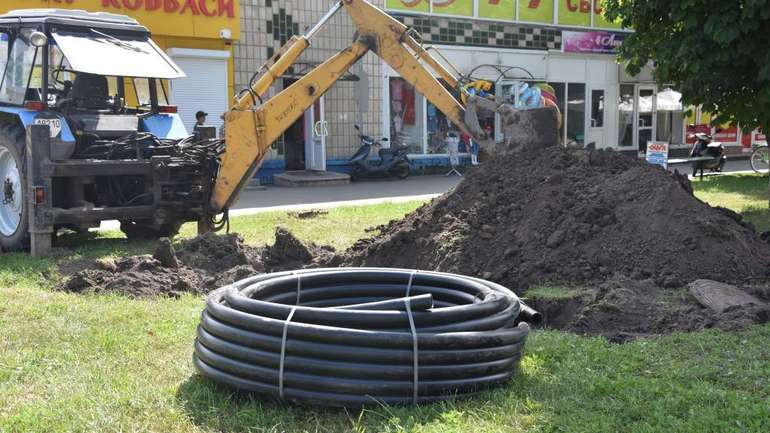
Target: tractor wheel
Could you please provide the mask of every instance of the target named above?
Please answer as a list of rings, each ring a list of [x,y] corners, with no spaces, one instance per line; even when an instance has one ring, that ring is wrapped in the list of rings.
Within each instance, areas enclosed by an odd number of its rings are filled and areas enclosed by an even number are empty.
[[[29,245],[28,220],[28,206],[25,187],[25,135],[23,129],[15,125],[1,125],[0,130],[0,248],[5,251],[17,251],[27,249]]]
[[[152,225],[150,221],[141,221],[126,220],[121,221],[120,228],[129,240],[140,239],[157,239],[163,237],[173,237],[178,233],[184,221],[175,221],[164,224],[157,228]]]

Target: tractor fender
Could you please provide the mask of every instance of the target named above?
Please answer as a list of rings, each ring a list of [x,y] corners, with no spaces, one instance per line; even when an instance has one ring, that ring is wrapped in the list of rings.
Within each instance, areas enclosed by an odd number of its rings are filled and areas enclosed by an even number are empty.
[[[25,130],[29,125],[38,124],[47,124],[50,126],[52,149],[52,158],[56,160],[68,159],[75,150],[76,140],[64,116],[58,113],[49,111],[38,111],[20,107],[6,107],[0,106],[0,113],[6,113],[6,118],[11,117]]]

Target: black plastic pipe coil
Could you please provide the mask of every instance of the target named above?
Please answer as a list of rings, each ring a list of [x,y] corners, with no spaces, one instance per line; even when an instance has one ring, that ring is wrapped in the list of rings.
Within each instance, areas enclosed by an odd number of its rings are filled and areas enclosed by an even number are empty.
[[[198,372],[213,380],[239,389],[290,400],[324,405],[351,406],[376,403],[393,404],[419,403],[472,394],[482,389],[505,382],[516,372],[529,329],[527,322],[539,322],[541,317],[505,287],[480,279],[444,273],[381,268],[334,268],[284,272],[254,276],[224,287],[210,294],[198,328],[193,360]]]

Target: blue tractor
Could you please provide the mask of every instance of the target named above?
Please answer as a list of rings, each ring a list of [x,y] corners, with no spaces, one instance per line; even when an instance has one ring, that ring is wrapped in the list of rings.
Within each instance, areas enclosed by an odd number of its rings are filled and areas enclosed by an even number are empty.
[[[218,154],[222,144],[214,138],[214,132],[205,129],[195,136],[189,136],[174,107],[168,103],[168,80],[184,77],[184,73],[152,40],[147,29],[131,18],[114,14],[52,9],[15,10],[0,17],[0,247],[5,251],[23,250],[31,247],[34,253],[46,253],[57,231],[64,228],[79,231],[98,226],[101,220],[119,220],[127,237],[173,236],[184,221],[205,221],[212,176],[216,175]]]

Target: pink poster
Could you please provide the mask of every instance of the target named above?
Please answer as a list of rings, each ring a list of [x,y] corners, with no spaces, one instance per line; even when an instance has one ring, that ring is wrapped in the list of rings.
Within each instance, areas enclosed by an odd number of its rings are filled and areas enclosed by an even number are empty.
[[[625,37],[623,34],[600,31],[590,31],[586,32],[578,31],[565,31],[562,31],[562,48],[563,52],[580,53],[592,53],[615,54],[618,47],[622,44]]]

